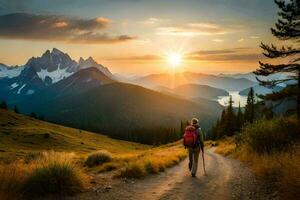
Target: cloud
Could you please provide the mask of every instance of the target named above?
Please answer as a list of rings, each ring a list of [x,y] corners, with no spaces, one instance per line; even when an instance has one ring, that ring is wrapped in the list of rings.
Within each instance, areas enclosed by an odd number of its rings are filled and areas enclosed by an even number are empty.
[[[215,39],[211,40],[214,42],[221,43],[225,41],[221,39],[220,39]]]
[[[131,61],[160,61],[162,60],[162,56],[152,54],[148,54],[148,55],[130,56],[126,57],[122,57],[108,58],[105,60],[114,60]]]
[[[60,41],[76,43],[111,43],[122,42],[132,40],[136,38],[131,36],[125,35],[110,35],[103,32],[110,24],[111,20],[102,17],[98,18],[89,19],[73,18],[65,16],[55,15],[39,15],[24,13],[14,13],[0,16],[0,38],[11,39],[36,40],[56,41]]]
[[[231,49],[209,50],[204,50],[187,53],[184,56],[183,54],[184,60],[191,61],[198,61],[221,62],[257,62],[260,60],[264,59],[263,55],[250,48],[233,48]],[[162,55],[152,54],[148,54],[146,55],[132,56],[124,57],[120,57],[108,58],[105,60],[117,60],[133,62],[159,62],[164,60],[166,58]]]
[[[251,49],[247,48],[235,48],[231,49],[211,50],[204,50],[200,51],[192,52],[186,55],[186,59],[200,61],[257,61],[263,58],[263,55],[259,53],[255,53],[251,52]]]
[[[239,42],[243,42],[244,40],[244,38],[241,38],[237,41]]]
[[[252,36],[249,38],[254,39],[259,39],[261,37],[257,36]]]
[[[191,37],[193,36],[208,35],[223,35],[228,33],[242,30],[242,26],[232,25],[228,25],[225,27],[217,24],[209,23],[188,23],[184,25],[172,26],[162,26],[157,28],[156,30],[156,34],[159,35],[182,36]]]
[[[142,24],[151,25],[156,25],[162,23],[171,21],[169,19],[165,19],[153,17],[149,17],[151,18],[148,18],[143,21],[141,21]]]

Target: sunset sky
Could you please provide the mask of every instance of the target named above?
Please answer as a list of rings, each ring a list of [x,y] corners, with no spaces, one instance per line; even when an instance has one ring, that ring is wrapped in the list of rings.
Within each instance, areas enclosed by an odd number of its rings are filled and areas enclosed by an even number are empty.
[[[128,0],[10,0],[0,0],[0,63],[11,65],[17,65],[25,64],[28,59],[33,56],[39,56],[48,49],[55,47],[67,53],[76,60],[81,56],[85,58],[91,56],[100,63],[106,66],[114,73],[139,74],[159,73],[170,70],[170,64],[167,58],[169,54],[176,53],[182,55],[183,59],[177,70],[211,73],[230,73],[251,71],[258,66],[257,61],[262,58],[261,51],[258,47],[261,41],[268,42],[277,42],[271,35],[270,30],[277,18],[277,9],[273,0]]]

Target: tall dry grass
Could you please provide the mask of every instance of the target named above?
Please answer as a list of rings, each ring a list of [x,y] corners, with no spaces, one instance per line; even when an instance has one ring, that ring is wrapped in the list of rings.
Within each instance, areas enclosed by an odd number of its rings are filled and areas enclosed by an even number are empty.
[[[4,166],[0,166],[0,194],[1,200],[20,199],[22,198],[22,187],[24,182],[30,171],[30,167],[26,166],[24,163],[20,162],[15,162]]]
[[[89,167],[92,167],[103,164],[112,160],[112,154],[109,152],[105,150],[102,150],[92,153],[89,155],[88,156],[85,162],[85,165]]]
[[[295,199],[300,196],[300,170],[300,145],[295,145],[284,151],[279,151],[269,154],[270,153],[259,154],[255,152],[244,149],[244,150],[239,149],[238,158],[247,163],[255,173],[257,175],[262,178],[267,182],[269,182],[274,186],[273,190],[278,190],[280,199]]]
[[[238,158],[248,163],[256,174],[272,184],[279,192],[280,199],[294,199],[300,197],[300,140],[300,128],[299,121],[294,117],[288,117],[286,118],[280,118],[269,120],[261,120],[251,125],[248,125],[243,131],[240,136],[241,138],[239,146],[236,152]]]
[[[163,171],[167,168],[171,167],[177,164],[187,156],[186,150],[180,145],[175,145],[177,146],[169,147],[156,148],[148,151],[135,157],[130,159],[124,158],[126,161],[125,167],[120,170],[119,174],[117,174],[118,177],[135,178],[142,178],[148,174],[156,174]]]
[[[230,155],[235,152],[236,148],[236,145],[233,138],[231,138],[227,137],[229,138],[225,138],[220,141],[214,144],[216,145],[214,146],[218,146],[217,147],[215,151],[216,153],[226,156]]]
[[[88,182],[88,178],[73,161],[73,154],[61,153],[50,151],[52,152],[46,152],[38,153],[36,157],[34,155],[30,161],[18,161],[8,165],[0,167],[0,194],[3,199],[18,199],[22,198],[29,199],[50,195],[70,195],[82,191],[86,188]]]

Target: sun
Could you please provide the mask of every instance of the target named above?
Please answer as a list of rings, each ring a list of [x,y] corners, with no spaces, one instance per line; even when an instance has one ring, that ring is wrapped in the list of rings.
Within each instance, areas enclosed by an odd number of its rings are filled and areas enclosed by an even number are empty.
[[[173,66],[171,67],[176,67],[180,65],[182,61],[182,56],[180,54],[176,53],[173,53],[169,54],[167,58],[169,63]]]

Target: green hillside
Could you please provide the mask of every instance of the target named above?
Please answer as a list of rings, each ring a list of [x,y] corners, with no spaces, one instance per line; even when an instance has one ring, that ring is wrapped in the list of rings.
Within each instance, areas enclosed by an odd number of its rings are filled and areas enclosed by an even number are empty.
[[[14,160],[17,157],[21,157],[27,154],[28,152],[37,151],[51,150],[69,152],[74,152],[84,155],[97,150],[106,149],[113,153],[126,153],[139,152],[137,151],[148,149],[149,146],[119,140],[115,140],[103,135],[57,125],[41,121],[12,112],[0,109],[0,161]]]
[[[149,174],[156,174],[178,163],[186,157],[186,151],[182,146],[181,142],[174,143],[156,147],[129,142],[112,139],[102,135],[76,129],[53,124],[41,121],[6,110],[0,109],[0,199],[8,200],[15,199],[32,199],[32,197],[44,197],[48,195],[60,197],[85,191],[88,191],[92,189],[90,181],[100,173],[106,172],[109,177],[141,178]]]
[[[216,102],[208,100],[203,100],[202,102],[196,103],[167,95],[135,85],[120,83],[112,83],[95,88],[75,96],[69,96],[52,101],[44,104],[40,107],[36,108],[35,112],[39,115],[43,115],[48,120],[64,125],[106,134],[117,138],[151,144],[156,143],[165,143],[179,139],[175,136],[173,140],[164,141],[160,136],[167,132],[170,139],[173,131],[167,131],[167,129],[179,129],[181,120],[189,120],[193,117],[199,117],[201,125],[204,130],[208,130],[220,114],[223,108]],[[158,133],[160,129],[164,129],[159,136],[152,133]]]

